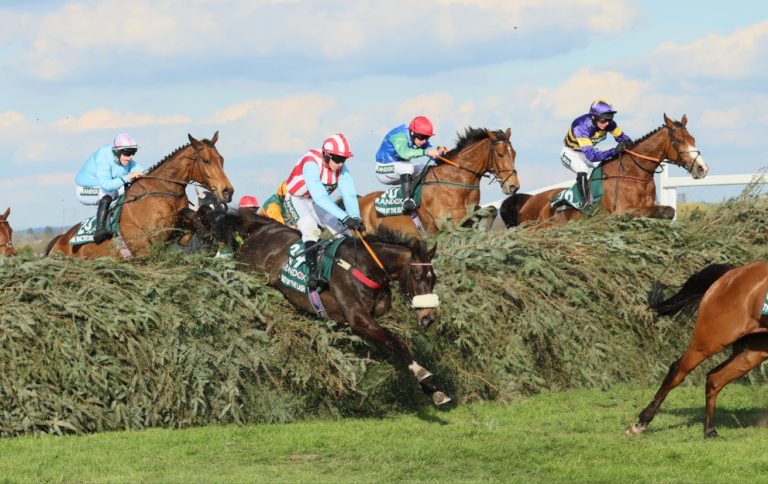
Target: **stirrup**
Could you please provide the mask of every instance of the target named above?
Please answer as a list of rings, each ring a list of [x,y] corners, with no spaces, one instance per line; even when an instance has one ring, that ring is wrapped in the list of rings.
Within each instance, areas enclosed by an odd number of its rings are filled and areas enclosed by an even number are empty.
[[[407,198],[403,200],[402,209],[403,214],[407,214],[416,210],[417,208],[415,202],[412,198]]]

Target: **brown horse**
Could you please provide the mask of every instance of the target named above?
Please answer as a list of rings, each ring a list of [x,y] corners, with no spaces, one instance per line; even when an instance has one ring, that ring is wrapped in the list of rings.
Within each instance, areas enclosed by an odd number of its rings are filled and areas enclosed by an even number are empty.
[[[11,256],[17,255],[12,242],[12,237],[13,231],[7,219],[11,211],[9,206],[6,211],[0,216],[0,255]]]
[[[639,421],[627,430],[628,435],[643,433],[652,420],[669,392],[681,383],[688,374],[704,360],[732,345],[732,354],[728,359],[708,373],[706,387],[706,404],[704,428],[705,438],[717,437],[714,421],[716,398],[725,385],[744,375],[768,358],[768,316],[762,314],[768,287],[768,262],[762,261],[738,267],[722,264],[714,264],[691,276],[676,294],[665,300],[661,300],[661,290],[652,291],[648,305],[662,315],[670,315],[700,302],[691,340],[685,353],[672,364],[660,388],[649,405],[640,413]]]
[[[231,201],[234,190],[223,169],[224,161],[215,146],[218,136],[218,130],[210,140],[198,140],[188,135],[190,143],[180,147],[148,170],[145,175],[131,183],[126,190],[125,202],[121,210],[119,224],[121,234],[103,242],[72,246],[68,241],[77,233],[80,223],[50,241],[46,254],[56,253],[94,259],[101,256],[128,257],[145,255],[154,240],[166,240],[177,223],[178,215],[189,203],[185,190],[190,181],[197,182],[213,193],[219,202],[224,203]],[[119,242],[124,240],[124,246]]]
[[[322,292],[320,297],[329,317],[347,325],[356,333],[365,339],[385,346],[414,374],[422,389],[437,406],[449,402],[450,398],[427,381],[433,375],[414,360],[406,343],[372,319],[385,313],[391,308],[391,295],[390,282],[396,282],[401,293],[413,304],[419,326],[427,329],[436,319],[437,296],[431,294],[437,279],[431,263],[436,247],[429,250],[421,240],[401,237],[392,233],[383,232],[376,236],[366,236],[365,239],[382,265],[383,270],[357,238],[348,238],[342,242],[336,253],[328,290]],[[288,259],[288,248],[300,238],[300,232],[273,220],[241,209],[244,222],[241,230],[249,235],[235,255],[236,260],[245,263],[252,269],[269,273],[270,284],[279,290],[293,305],[310,313],[316,312],[306,293],[285,287],[280,281],[281,272]]]
[[[444,161],[434,166],[429,167],[423,178],[422,201],[417,213],[427,233],[434,233],[440,228],[443,218],[457,223],[468,214],[468,209],[474,209],[480,203],[480,179],[489,173],[500,182],[503,192],[508,195],[514,194],[520,186],[515,164],[516,153],[509,139],[510,128],[504,132],[470,127],[465,130],[465,134],[458,139],[457,146],[446,155]],[[404,215],[382,217],[377,214],[373,201],[384,192],[379,191],[363,196],[359,200],[361,215],[366,227],[373,233],[381,226],[420,238],[421,233],[410,216]]]
[[[686,128],[688,116],[684,115],[680,121],[673,121],[664,114],[664,125],[640,138],[628,149],[603,165],[602,178],[603,196],[600,200],[600,206],[609,213],[630,213],[634,215],[668,219],[673,219],[675,212],[672,207],[656,205],[656,194],[654,178],[662,161],[668,160],[673,164],[685,168],[695,180],[706,176],[708,168],[695,145],[695,140]],[[580,211],[570,207],[554,212],[549,202],[564,189],[557,188],[533,195],[527,194],[515,194],[504,201],[500,209],[500,215],[507,227],[513,227],[525,222],[549,220],[556,223],[562,223],[582,215]]]

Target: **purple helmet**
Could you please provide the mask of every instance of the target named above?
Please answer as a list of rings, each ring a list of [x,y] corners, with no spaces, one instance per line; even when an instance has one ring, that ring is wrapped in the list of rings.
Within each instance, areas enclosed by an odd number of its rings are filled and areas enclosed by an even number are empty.
[[[617,112],[609,102],[604,99],[597,99],[592,103],[590,107],[589,114],[595,116],[600,116],[608,114],[614,114]]]

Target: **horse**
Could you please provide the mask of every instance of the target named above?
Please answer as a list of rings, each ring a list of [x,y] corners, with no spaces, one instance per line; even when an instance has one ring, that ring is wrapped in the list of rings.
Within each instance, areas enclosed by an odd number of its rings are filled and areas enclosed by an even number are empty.
[[[373,318],[385,314],[391,307],[390,281],[397,283],[399,291],[413,304],[418,324],[426,330],[436,319],[437,296],[431,294],[437,279],[431,262],[437,246],[428,249],[423,241],[384,231],[376,235],[366,235],[363,239],[345,238],[337,250],[327,289],[319,295],[328,317],[348,326],[352,331],[369,341],[383,345],[414,374],[420,387],[432,400],[435,405],[442,405],[452,400],[446,394],[436,389],[430,381],[431,373],[416,362],[405,342],[376,322]],[[279,290],[294,306],[311,313],[317,312],[306,293],[288,288],[280,282],[281,271],[288,260],[288,248],[300,238],[300,232],[266,217],[240,209],[243,219],[242,232],[248,235],[235,256],[235,260],[245,264],[251,269],[269,273],[269,284]],[[370,254],[364,247],[367,243],[371,248]]]
[[[708,168],[695,144],[695,140],[686,127],[688,119],[685,113],[680,121],[675,121],[663,114],[664,124],[637,140],[627,149],[618,156],[604,162],[601,181],[604,194],[599,203],[602,208],[611,214],[626,213],[654,218],[673,219],[676,211],[672,207],[655,205],[656,197],[654,175],[658,172],[661,162],[666,160],[687,170],[695,180],[706,176]],[[564,223],[583,214],[572,207],[554,211],[550,203],[563,189],[557,188],[533,195],[517,193],[505,199],[500,208],[500,216],[508,228],[527,222],[547,220],[556,223]]]
[[[639,415],[639,421],[627,429],[628,436],[644,432],[669,392],[681,383],[694,368],[706,359],[732,345],[732,355],[707,374],[704,432],[705,438],[719,437],[714,424],[715,405],[718,394],[726,385],[745,374],[768,358],[768,307],[764,306],[768,289],[768,261],[760,261],[737,267],[726,264],[713,264],[689,277],[682,287],[670,298],[662,300],[661,290],[657,285],[651,292],[648,305],[660,315],[672,315],[685,308],[692,308],[698,304],[698,312],[690,343],[684,354],[671,365],[669,371],[651,402]]]
[[[7,219],[11,211],[9,206],[6,211],[0,216],[0,255],[9,256],[15,256],[16,252],[12,240],[13,230]]]
[[[165,239],[173,230],[178,221],[179,213],[190,205],[185,190],[190,181],[197,182],[213,193],[218,202],[225,203],[231,201],[234,190],[223,169],[223,158],[215,147],[218,137],[218,130],[211,139],[197,140],[188,133],[189,143],[178,148],[159,162],[147,170],[145,174],[131,183],[126,190],[124,203],[120,212],[119,233],[112,240],[73,246],[68,242],[78,231],[80,224],[74,226],[51,241],[44,254],[49,255],[54,253],[89,258],[107,256],[127,258],[146,255],[152,242],[158,238]]]
[[[367,228],[375,233],[381,226],[420,238],[425,233],[434,233],[440,229],[443,218],[457,223],[467,215],[469,207],[477,207],[480,200],[480,179],[490,173],[500,184],[503,191],[506,195],[514,194],[520,187],[515,161],[516,153],[509,139],[511,130],[499,131],[468,127],[465,131],[464,135],[460,135],[455,148],[439,159],[437,165],[429,166],[420,178],[423,188],[420,207],[415,211],[421,222],[415,222],[410,215],[378,216],[373,201],[384,192],[379,191],[368,194],[359,199],[361,216]],[[423,231],[419,229],[417,223],[423,224]],[[418,184],[418,177],[414,184]]]

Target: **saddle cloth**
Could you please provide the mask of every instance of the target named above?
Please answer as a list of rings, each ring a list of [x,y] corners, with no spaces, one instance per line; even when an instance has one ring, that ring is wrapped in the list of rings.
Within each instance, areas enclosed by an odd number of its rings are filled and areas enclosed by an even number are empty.
[[[401,186],[393,186],[387,190],[374,200],[374,206],[378,215],[383,217],[388,216],[392,216],[403,215],[402,208],[403,200]],[[412,197],[417,207],[420,206],[423,184],[418,184],[415,189]]]
[[[585,205],[585,201],[583,201],[576,182],[572,186],[559,192],[550,202],[551,207],[555,209],[559,206],[568,206],[576,209],[582,211]],[[602,184],[602,166],[598,166],[592,173],[590,180],[590,189],[594,203],[596,203],[601,199],[604,194]]]
[[[96,229],[96,214],[81,222],[77,232],[69,241],[69,244],[73,246],[82,245],[94,242],[93,236]],[[107,231],[113,234],[119,233],[119,215],[125,199],[125,194],[122,194],[111,206],[108,214],[106,226]]]
[[[299,239],[288,248],[289,257],[280,274],[280,282],[286,287],[303,293],[307,292],[308,269],[305,261],[305,257],[303,252],[305,248],[303,240]],[[343,236],[336,238],[319,242],[320,246],[318,250],[319,258],[319,270],[322,276],[325,280],[330,281],[331,272],[337,250],[341,244],[347,237]]]

